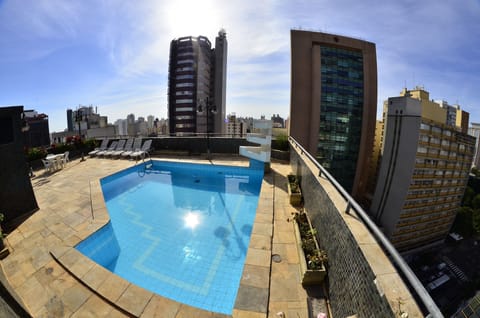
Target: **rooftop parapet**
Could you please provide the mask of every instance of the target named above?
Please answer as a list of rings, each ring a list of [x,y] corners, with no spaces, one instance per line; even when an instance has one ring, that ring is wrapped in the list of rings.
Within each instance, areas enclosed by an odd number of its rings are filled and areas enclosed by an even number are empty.
[[[338,183],[303,147],[290,137],[290,161],[294,174],[300,176],[305,209],[311,218],[313,225],[317,229],[320,247],[326,251],[329,257],[328,266],[328,287],[333,316],[338,317],[356,315],[360,317],[398,317],[405,312],[410,317],[425,317],[415,299],[419,299],[428,312],[428,317],[443,317],[441,312],[418,279],[400,255],[359,205]],[[417,294],[415,295],[409,291],[409,287]]]

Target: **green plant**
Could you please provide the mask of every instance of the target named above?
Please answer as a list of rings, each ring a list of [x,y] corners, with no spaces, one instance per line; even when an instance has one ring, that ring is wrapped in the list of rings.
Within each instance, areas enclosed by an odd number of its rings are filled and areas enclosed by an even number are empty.
[[[47,154],[47,152],[44,148],[36,147],[34,148],[30,148],[26,150],[26,157],[28,162],[34,161],[40,159],[45,158]]]
[[[304,252],[306,259],[308,269],[321,269],[328,260],[327,253],[323,250],[318,248],[315,239],[317,232],[315,228],[311,227],[305,212],[301,211],[292,213],[293,217],[291,218],[298,224],[300,235],[302,242],[302,248]]]
[[[279,150],[286,151],[290,150],[289,149],[289,147],[288,136],[283,134],[282,135],[278,135],[272,144],[272,148]]]
[[[69,144],[61,143],[56,144],[52,145],[51,151],[56,154],[63,153],[67,151],[71,151],[74,149],[73,145]]]
[[[0,223],[2,223],[3,222],[5,217],[3,213],[0,213]],[[4,236],[3,235],[3,231],[1,225],[0,226],[0,238],[1,240]]]
[[[91,138],[90,139],[86,139],[84,142],[85,147],[88,148],[94,149],[94,148],[99,146],[99,141],[95,140],[97,139]]]
[[[287,177],[290,185],[291,191],[293,193],[299,193],[300,191],[299,181],[297,177],[298,176],[292,175],[288,175]]]
[[[398,306],[398,310],[396,312],[397,316],[401,318],[407,318],[409,314],[400,307],[405,304],[400,297],[398,299],[397,297]]]

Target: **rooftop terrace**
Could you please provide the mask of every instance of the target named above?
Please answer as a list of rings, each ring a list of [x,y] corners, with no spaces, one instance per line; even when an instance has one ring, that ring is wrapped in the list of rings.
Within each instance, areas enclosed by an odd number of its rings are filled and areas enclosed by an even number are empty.
[[[311,162],[302,149],[292,146],[290,163],[272,162],[270,172],[265,174],[241,282],[232,316],[242,318],[278,317],[277,313],[283,312],[285,317],[307,318],[311,313],[326,312],[331,317],[345,317],[355,314],[359,317],[395,317],[406,311],[409,317],[424,317],[405,281],[354,207],[345,213],[351,205],[328,178]],[[40,209],[6,237],[11,253],[1,264],[0,279],[22,306],[34,317],[227,317],[219,314],[200,310],[159,296],[130,283],[89,260],[72,247],[103,226],[109,219],[98,179],[136,164],[132,161],[90,158],[83,162],[77,159],[70,162],[67,167],[52,174],[45,174],[40,170],[32,180],[35,195]],[[292,172],[300,176],[305,200],[305,207],[318,231],[321,246],[329,255],[327,282],[322,286],[306,291],[300,283],[299,262],[293,224],[287,220],[296,209],[289,202],[286,186],[286,175]],[[247,166],[249,161],[237,156],[214,155],[211,161],[192,156],[160,153],[155,159],[202,163]]]
[[[11,253],[1,263],[2,270],[1,279],[20,304],[34,317],[220,317],[224,315],[207,312],[167,299],[136,286],[109,272],[84,256],[72,247],[103,226],[109,219],[98,179],[133,165],[134,161],[91,158],[83,162],[72,160],[67,167],[52,174],[37,171],[32,183],[40,209],[6,237]],[[286,222],[294,208],[289,204],[286,192],[286,174],[290,172],[289,164],[271,163],[272,172],[265,175],[262,186],[258,209],[239,291],[232,317],[276,317],[277,312],[284,312],[287,317],[308,317],[307,294],[300,284],[298,270],[298,259],[292,223]],[[209,164],[248,165],[248,161],[238,157],[215,159],[211,161],[184,159],[175,160]],[[272,262],[272,254],[278,254],[282,257],[279,263]],[[326,312],[326,303],[322,302],[318,309]]]

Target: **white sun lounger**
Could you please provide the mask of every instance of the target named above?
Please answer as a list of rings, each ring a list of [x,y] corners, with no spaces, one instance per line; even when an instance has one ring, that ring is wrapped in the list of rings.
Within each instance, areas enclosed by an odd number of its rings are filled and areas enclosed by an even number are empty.
[[[141,149],[142,142],[142,138],[136,138],[134,141],[132,148],[130,151],[126,151],[122,152],[121,157],[124,158],[128,158],[132,153],[136,151],[140,151]]]
[[[105,154],[108,151],[114,151],[118,143],[118,141],[113,141],[108,149],[109,150],[104,150],[99,152],[95,155],[100,156],[101,156]]]
[[[107,149],[109,140],[107,139],[103,139],[101,145],[88,153],[88,155],[92,157],[98,154],[98,152],[103,151],[105,151]]]
[[[123,152],[127,151],[131,151],[134,149],[132,148],[134,139],[133,138],[129,138],[126,143],[124,148],[120,150],[117,150],[113,152],[110,154],[112,158],[120,156]]]
[[[150,139],[146,141],[145,142],[140,151],[136,151],[131,154],[130,157],[131,158],[136,158],[140,157],[143,158],[147,152],[148,154],[151,149],[152,140]]]
[[[114,153],[118,151],[123,151],[126,141],[125,139],[121,139],[123,140],[119,140],[116,148],[113,150],[105,152],[104,155],[106,157],[110,156]]]

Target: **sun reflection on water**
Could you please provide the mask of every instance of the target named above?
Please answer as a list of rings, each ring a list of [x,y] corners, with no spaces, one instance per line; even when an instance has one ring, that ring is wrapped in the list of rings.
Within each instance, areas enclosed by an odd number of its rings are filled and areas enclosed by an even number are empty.
[[[194,229],[199,225],[200,221],[199,215],[198,213],[190,212],[186,214],[184,218],[185,226],[186,227],[190,227],[188,228]]]

